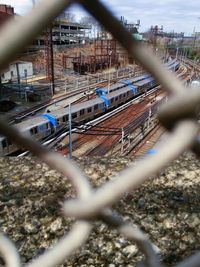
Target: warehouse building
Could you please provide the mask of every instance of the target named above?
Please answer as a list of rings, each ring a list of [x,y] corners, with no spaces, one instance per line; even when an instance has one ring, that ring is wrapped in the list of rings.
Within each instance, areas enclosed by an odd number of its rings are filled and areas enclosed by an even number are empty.
[[[7,82],[13,81],[16,82],[21,78],[26,79],[29,77],[33,76],[33,64],[30,62],[20,61],[10,64],[9,66],[1,75],[1,79],[2,83]]]

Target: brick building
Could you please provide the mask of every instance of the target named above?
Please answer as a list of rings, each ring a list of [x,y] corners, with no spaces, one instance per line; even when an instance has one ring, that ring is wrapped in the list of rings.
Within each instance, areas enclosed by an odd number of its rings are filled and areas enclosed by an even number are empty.
[[[14,8],[10,6],[6,5],[0,4],[0,27],[10,18],[14,16]]]

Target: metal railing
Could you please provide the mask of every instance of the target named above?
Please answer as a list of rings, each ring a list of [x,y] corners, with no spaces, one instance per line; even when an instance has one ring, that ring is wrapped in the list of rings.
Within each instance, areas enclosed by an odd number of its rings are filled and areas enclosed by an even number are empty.
[[[159,152],[138,162],[136,166],[129,167],[120,174],[116,179],[109,182],[94,191],[87,180],[77,166],[67,159],[45,148],[25,137],[4,122],[0,120],[0,133],[6,136],[18,145],[29,150],[41,160],[47,163],[50,167],[55,169],[69,179],[76,190],[77,194],[77,199],[64,202],[64,215],[71,216],[77,219],[69,234],[64,237],[51,249],[31,262],[26,265],[30,267],[44,267],[55,266],[62,262],[86,241],[92,229],[92,221],[99,219],[111,226],[116,228],[126,238],[136,243],[145,256],[145,261],[138,266],[157,267],[161,265],[152,245],[144,234],[135,226],[126,223],[114,215],[109,207],[123,196],[128,191],[133,190],[142,184],[151,176],[162,169],[171,161],[175,159],[185,151],[191,148],[198,156],[200,153],[200,148],[199,144],[195,138],[198,132],[198,125],[196,117],[199,110],[200,96],[200,90],[192,89],[188,95],[188,88],[184,88],[182,84],[175,76],[163,68],[161,63],[151,52],[132,37],[114,17],[99,1],[95,0],[91,1],[87,0],[43,0],[26,16],[20,19],[16,22],[11,22],[3,27],[0,33],[0,69],[2,70],[15,57],[16,53],[22,51],[23,47],[36,37],[50,22],[55,17],[72,3],[79,3],[99,21],[121,44],[144,68],[154,76],[171,95],[168,102],[164,104],[159,112],[159,117],[160,121],[171,133],[166,145],[161,146]],[[4,259],[6,266],[13,267],[21,266],[20,257],[15,247],[3,233],[0,237],[0,252]],[[193,267],[200,266],[200,253],[197,253],[175,266],[177,267]]]

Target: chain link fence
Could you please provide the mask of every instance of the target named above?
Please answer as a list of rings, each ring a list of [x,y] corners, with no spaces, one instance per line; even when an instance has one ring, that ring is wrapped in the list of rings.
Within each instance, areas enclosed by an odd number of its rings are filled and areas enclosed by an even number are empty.
[[[148,240],[145,234],[140,231],[136,226],[128,224],[115,215],[109,207],[117,201],[127,192],[135,189],[185,151],[190,149],[198,155],[200,154],[200,146],[196,138],[198,131],[197,115],[199,111],[200,95],[200,90],[196,88],[194,89],[185,88],[181,82],[171,73],[163,68],[161,63],[152,53],[147,47],[141,46],[139,42],[133,39],[131,35],[123,28],[119,21],[115,19],[111,12],[104,7],[99,1],[77,0],[78,1],[66,0],[42,0],[29,14],[15,22],[12,21],[3,28],[0,33],[0,68],[2,71],[15,56],[19,52],[32,40],[63,10],[73,3],[79,3],[99,21],[143,67],[157,79],[162,85],[164,89],[170,93],[169,101],[163,105],[158,114],[160,121],[171,133],[166,143],[161,146],[159,152],[138,162],[136,166],[129,167],[125,170],[115,179],[94,191],[91,187],[87,179],[73,162],[45,148],[23,136],[11,126],[0,120],[0,133],[6,136],[19,146],[29,150],[40,159],[69,179],[77,193],[77,199],[73,200],[69,200],[64,203],[64,212],[66,216],[74,217],[78,220],[73,226],[69,234],[65,236],[51,249],[31,262],[26,265],[30,267],[55,266],[61,263],[86,241],[92,229],[92,221],[99,219],[118,230],[123,236],[136,244],[145,256],[145,260],[137,265],[141,267],[159,267],[163,266],[155,252],[153,246]],[[20,257],[15,247],[7,237],[1,234],[0,239],[0,252],[7,266],[17,267],[21,265]],[[175,266],[177,267],[193,267],[200,266],[200,253],[197,253]]]

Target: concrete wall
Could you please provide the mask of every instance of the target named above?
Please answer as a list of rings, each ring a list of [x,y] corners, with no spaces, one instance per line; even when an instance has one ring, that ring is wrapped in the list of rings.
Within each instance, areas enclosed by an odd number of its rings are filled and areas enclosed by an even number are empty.
[[[26,76],[28,77],[33,76],[33,64],[30,62],[18,62],[14,64],[11,64],[5,72],[1,74],[1,76],[2,82],[6,82],[10,80],[15,81],[17,80],[17,63],[18,65],[20,78],[26,78]]]

